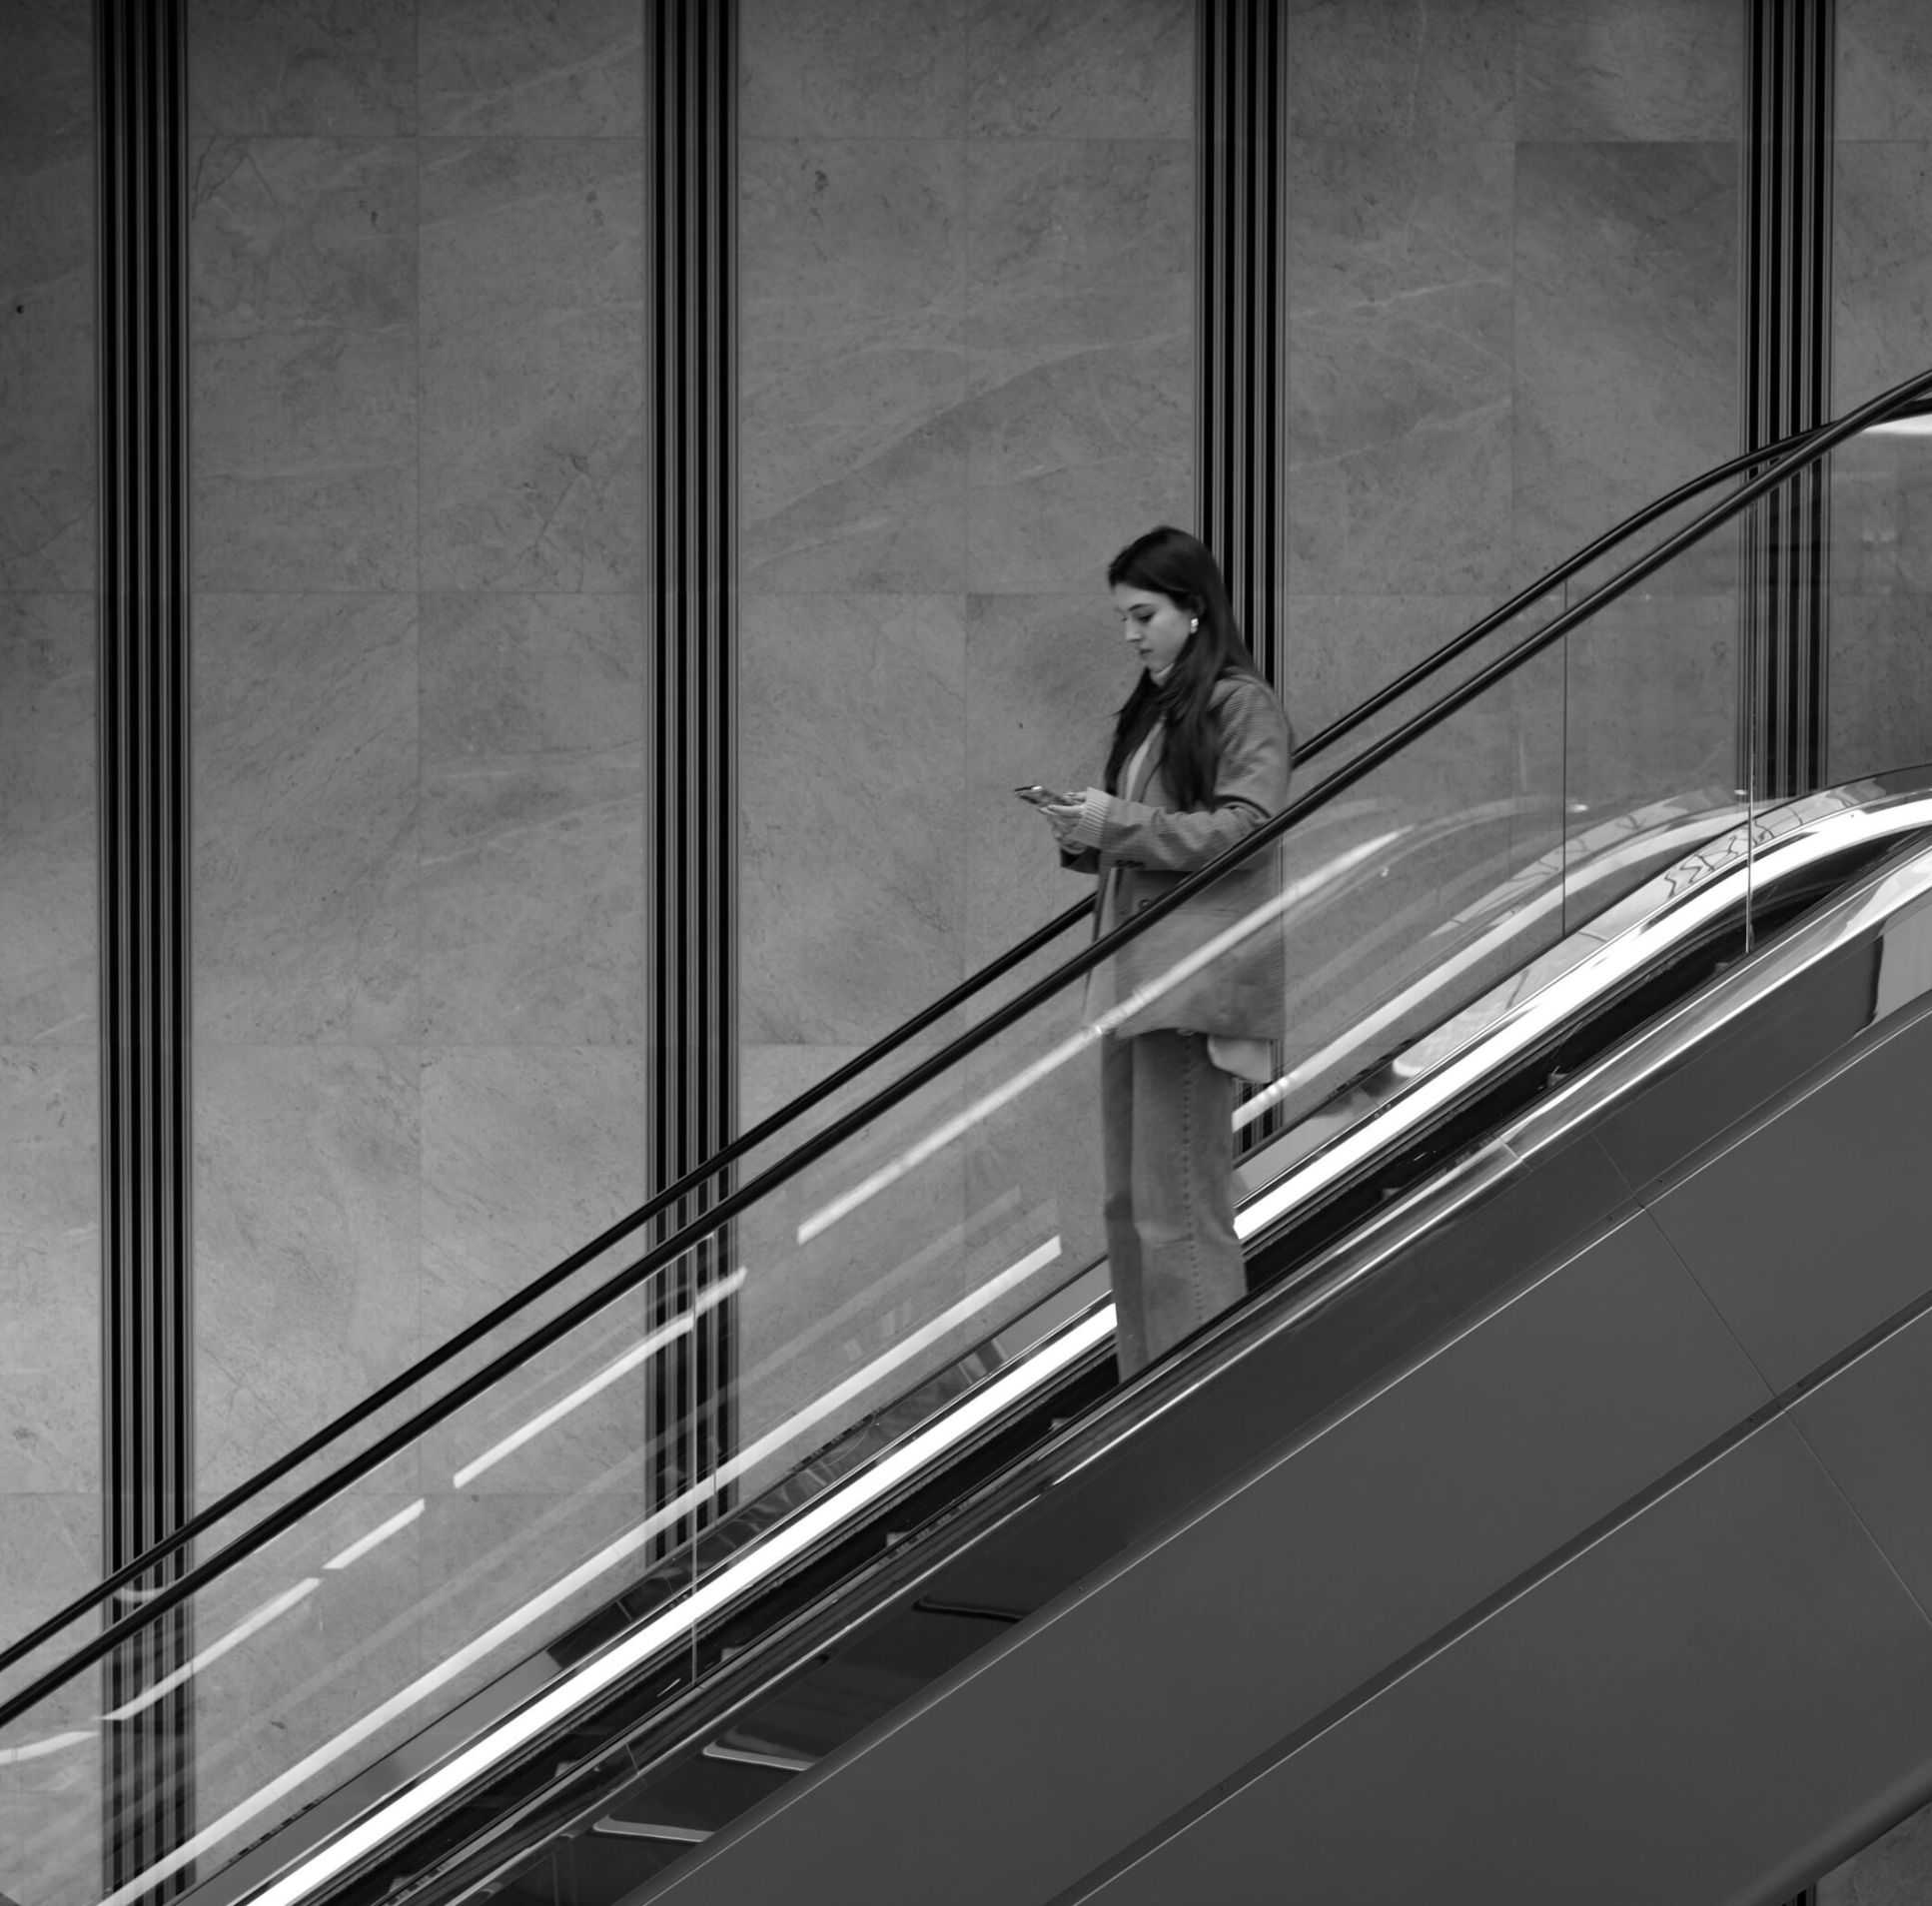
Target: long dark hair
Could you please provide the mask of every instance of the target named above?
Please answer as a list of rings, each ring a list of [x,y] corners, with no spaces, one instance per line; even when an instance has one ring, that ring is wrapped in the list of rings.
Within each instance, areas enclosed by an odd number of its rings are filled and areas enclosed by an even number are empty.
[[[1176,527],[1161,525],[1134,539],[1114,557],[1107,570],[1108,587],[1125,585],[1168,597],[1198,621],[1164,683],[1156,684],[1146,669],[1118,713],[1106,771],[1106,789],[1117,794],[1126,762],[1157,719],[1167,722],[1162,771],[1183,809],[1205,808],[1212,795],[1218,766],[1208,709],[1216,683],[1229,673],[1262,679],[1233,615],[1221,572],[1212,554],[1198,538]]]

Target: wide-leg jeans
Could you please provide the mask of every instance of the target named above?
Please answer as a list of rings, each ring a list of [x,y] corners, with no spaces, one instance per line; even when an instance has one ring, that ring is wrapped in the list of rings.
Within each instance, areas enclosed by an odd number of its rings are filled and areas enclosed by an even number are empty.
[[[1100,1058],[1106,1235],[1118,1320],[1118,1355],[1122,1379],[1132,1375],[1246,1295],[1244,1258],[1234,1226],[1233,1080],[1210,1062],[1206,1035],[1164,1030],[1103,1037]]]

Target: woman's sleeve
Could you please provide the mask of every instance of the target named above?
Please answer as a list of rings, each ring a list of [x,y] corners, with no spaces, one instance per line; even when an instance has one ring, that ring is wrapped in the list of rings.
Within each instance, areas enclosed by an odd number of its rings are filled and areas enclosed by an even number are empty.
[[[1217,712],[1221,727],[1220,764],[1208,810],[1172,811],[1114,797],[1106,802],[1099,850],[1117,860],[1133,862],[1153,871],[1188,872],[1204,865],[1243,839],[1287,803],[1291,749],[1287,720],[1275,696],[1261,682],[1245,682],[1229,695]]]

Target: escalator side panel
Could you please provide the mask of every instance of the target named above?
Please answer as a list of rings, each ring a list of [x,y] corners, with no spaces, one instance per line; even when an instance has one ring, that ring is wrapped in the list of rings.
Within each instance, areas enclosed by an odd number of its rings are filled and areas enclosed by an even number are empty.
[[[1932,1611],[1932,1317],[1926,1315],[1884,1341],[1793,1407],[1792,1420],[1922,1605]],[[1932,1238],[1920,1247],[1932,1255]]]
[[[1932,1283],[1932,1166],[1926,1152],[1932,1091],[1932,1016],[1907,1025],[1864,1056],[1855,1068],[1838,1072],[1655,1202],[1656,1220],[1773,1388],[1782,1392],[1917,1299]]]
[[[984,1539],[939,1575],[929,1592],[953,1602],[1029,1614],[1079,1580],[1147,1540],[1192,1506],[1295,1443],[1386,1376],[1580,1249],[1592,1237],[1641,1210],[1605,1154],[1586,1138],[1551,1149],[1532,1172],[1510,1176],[1458,1213],[1452,1238],[1432,1240],[1430,1250],[1407,1250],[1340,1296],[1308,1329],[1284,1334],[1238,1364],[1055,1490],[1053,1510]]]
[[[1890,1818],[1932,1773],[1932,1630],[1795,1430],[1775,1421],[1313,1740],[1296,1743],[1227,1796],[1144,1840],[1140,1857],[1055,1895],[1056,1906],[1160,1906],[1190,1898],[1236,1906],[1295,1897],[1394,1906],[1439,1897],[1449,1874],[1460,1898],[1612,1906],[1635,1900],[1763,1903],[1785,1899]]]
[[[1041,1614],[673,1871],[651,1895],[689,1905],[783,1896],[787,1875],[810,1869],[823,1898],[902,1901],[911,1860],[926,1903],[1042,1899],[1079,1876],[1338,1700],[1768,1401],[1768,1394],[1646,1216],[1639,1213],[1594,1240],[1501,1309],[1293,1450],[1283,1452]]]

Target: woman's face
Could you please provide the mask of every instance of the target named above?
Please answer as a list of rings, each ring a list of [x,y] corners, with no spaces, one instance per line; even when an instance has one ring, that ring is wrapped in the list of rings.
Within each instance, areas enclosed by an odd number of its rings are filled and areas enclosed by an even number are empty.
[[[1124,635],[1149,670],[1160,675],[1175,664],[1192,631],[1193,613],[1165,595],[1121,583],[1114,586],[1111,594],[1122,620]]]

